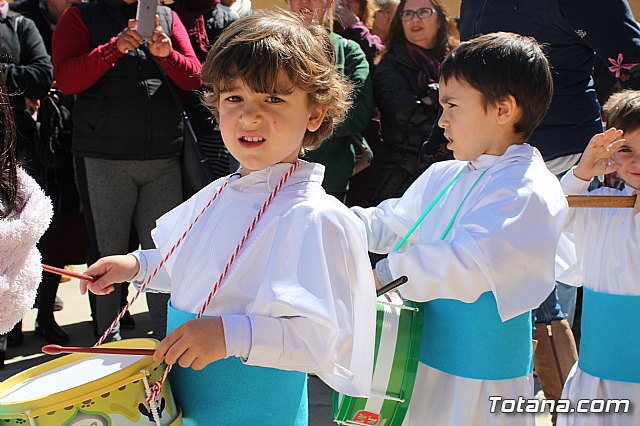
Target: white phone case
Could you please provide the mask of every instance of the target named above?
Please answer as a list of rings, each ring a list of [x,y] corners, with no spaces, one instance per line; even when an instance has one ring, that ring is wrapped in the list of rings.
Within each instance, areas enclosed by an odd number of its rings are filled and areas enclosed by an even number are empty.
[[[150,40],[155,28],[155,22],[157,7],[157,0],[138,0],[136,19],[138,23],[136,30],[146,41]]]

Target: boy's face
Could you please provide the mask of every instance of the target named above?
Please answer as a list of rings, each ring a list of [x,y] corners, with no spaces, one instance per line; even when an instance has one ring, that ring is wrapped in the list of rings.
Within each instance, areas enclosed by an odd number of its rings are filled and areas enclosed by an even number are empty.
[[[621,166],[620,167],[617,172],[618,176],[625,181],[625,183],[636,189],[640,189],[640,129],[639,129],[629,133],[624,133],[623,137],[626,141],[612,156],[612,160]]]
[[[498,106],[485,105],[483,95],[478,91],[466,83],[462,83],[452,77],[446,83],[441,78],[440,82],[439,99],[443,109],[443,113],[438,122],[439,126],[444,129],[444,134],[448,141],[447,148],[453,151],[454,157],[459,160],[468,161],[474,160],[483,154],[502,155],[506,149],[504,127],[497,124]]]
[[[327,107],[309,105],[308,94],[297,87],[289,94],[272,94],[252,92],[241,79],[231,81],[230,90],[220,93],[218,104],[220,130],[226,147],[234,157],[243,167],[243,175],[279,163],[294,163],[298,157],[306,131],[315,131],[321,126]],[[280,76],[286,80],[281,82],[280,87],[292,87],[287,78]]]

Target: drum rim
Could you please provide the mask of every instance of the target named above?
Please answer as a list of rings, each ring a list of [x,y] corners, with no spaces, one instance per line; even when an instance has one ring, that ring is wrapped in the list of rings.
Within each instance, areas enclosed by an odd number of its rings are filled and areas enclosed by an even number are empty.
[[[410,342],[407,348],[407,363],[405,367],[405,376],[403,379],[401,387],[405,394],[405,402],[390,402],[395,405],[394,415],[390,424],[392,426],[396,424],[395,419],[399,414],[404,420],[409,405],[414,388],[421,347],[423,316],[422,303],[409,300],[410,299],[402,299],[402,305],[397,305],[390,303],[379,303],[397,307],[401,309],[401,306],[413,310],[411,328],[411,334],[415,334],[419,340]],[[332,401],[332,416],[335,422],[339,424],[359,424],[349,419],[352,414],[353,406],[357,401],[370,398],[357,397],[346,395],[342,395],[342,403],[338,404],[339,393],[334,391]]]
[[[26,412],[30,411],[32,417],[37,417],[41,415],[70,405],[72,401],[81,401],[92,398],[103,393],[105,388],[114,389],[137,380],[141,379],[141,370],[151,371],[162,363],[155,362],[151,356],[143,356],[141,359],[118,371],[91,382],[85,383],[77,387],[38,398],[27,400],[14,401],[6,403],[0,399],[0,419],[7,419],[24,418]],[[30,368],[14,375],[4,381],[0,382],[0,396],[18,384],[45,372],[94,356],[94,354],[69,354]],[[131,347],[154,348],[159,344],[158,340],[150,338],[132,338],[104,344],[99,347]]]

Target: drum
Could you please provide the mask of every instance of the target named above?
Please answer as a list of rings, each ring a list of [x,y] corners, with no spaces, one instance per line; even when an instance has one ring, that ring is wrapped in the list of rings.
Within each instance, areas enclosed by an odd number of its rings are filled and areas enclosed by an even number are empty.
[[[146,425],[177,426],[183,424],[180,410],[175,404],[168,381],[164,383],[162,391],[155,402],[160,412],[157,424],[145,397],[147,389],[160,378],[165,369],[164,363],[155,363],[151,356],[132,355],[70,354],[53,360],[21,372],[0,383],[0,425],[42,426],[91,426]],[[159,342],[153,339],[140,338],[124,340],[101,345],[105,347],[128,347],[155,348]]]
[[[420,352],[423,322],[423,315],[421,304],[404,300],[396,293],[391,292],[377,298],[376,342],[371,397],[367,398],[350,397],[334,392],[333,401],[333,416],[336,423],[344,425],[363,425],[396,426],[402,424],[407,411],[416,376]]]

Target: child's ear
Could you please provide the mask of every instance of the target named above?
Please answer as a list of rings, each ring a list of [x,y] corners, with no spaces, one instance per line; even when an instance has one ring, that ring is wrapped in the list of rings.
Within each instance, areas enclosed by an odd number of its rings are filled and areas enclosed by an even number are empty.
[[[307,125],[307,130],[314,132],[319,129],[323,122],[326,114],[328,110],[328,106],[326,105],[314,104],[310,106],[310,114]]]
[[[521,113],[521,109],[512,94],[508,94],[501,100],[497,102],[496,109],[497,113],[496,118],[497,123],[502,125],[506,124],[510,124],[516,121],[520,118]]]

